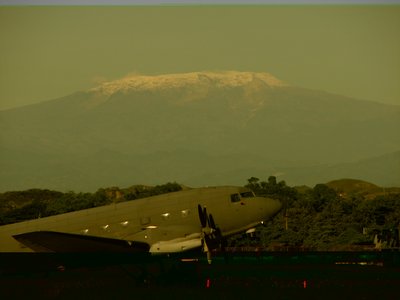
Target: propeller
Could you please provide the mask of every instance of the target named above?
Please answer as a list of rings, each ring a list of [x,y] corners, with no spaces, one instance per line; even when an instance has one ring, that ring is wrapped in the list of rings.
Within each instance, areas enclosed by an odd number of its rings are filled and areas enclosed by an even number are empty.
[[[199,218],[203,229],[204,228],[205,228],[207,224],[207,215],[206,208],[203,209],[199,203],[198,208]]]
[[[207,258],[209,263],[211,263],[211,251],[218,248],[224,250],[224,239],[221,232],[220,228],[216,226],[214,219],[212,215],[207,213],[207,209],[199,204],[198,209],[199,217],[202,228],[202,237],[203,251],[207,253]]]

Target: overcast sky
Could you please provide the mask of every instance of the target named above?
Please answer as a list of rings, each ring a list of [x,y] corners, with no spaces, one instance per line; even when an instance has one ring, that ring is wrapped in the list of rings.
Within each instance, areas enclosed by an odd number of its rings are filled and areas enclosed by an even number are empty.
[[[158,74],[210,70],[234,70],[268,72],[292,85],[328,91],[357,98],[400,105],[400,10],[400,6],[320,6],[277,5],[271,6],[219,6],[75,7],[50,7],[46,6],[26,7],[0,7],[0,110],[56,98],[76,91],[90,88],[102,81],[116,79],[131,73]]]
[[[87,5],[125,5],[146,4],[144,5],[153,4],[226,4],[398,4],[400,0],[0,0],[0,4],[13,5]]]

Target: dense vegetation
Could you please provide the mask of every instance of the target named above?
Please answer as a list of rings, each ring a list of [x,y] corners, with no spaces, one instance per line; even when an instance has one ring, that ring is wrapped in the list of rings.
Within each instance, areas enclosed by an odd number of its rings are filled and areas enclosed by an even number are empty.
[[[94,193],[76,193],[71,191],[66,193],[61,192],[37,189],[33,189],[22,191],[8,192],[0,194],[0,225],[6,224],[64,213],[84,209],[95,207],[112,203],[137,199],[180,190],[183,188],[176,183],[169,183],[152,187],[140,185],[131,187],[126,189],[122,189],[115,187],[104,189],[100,189]]]
[[[384,189],[361,181],[349,180],[337,181],[325,184],[318,184],[312,188],[306,187],[288,187],[284,181],[277,182],[275,176],[270,176],[266,182],[254,177],[250,178],[246,186],[250,188],[258,195],[280,199],[285,206],[280,213],[257,231],[253,237],[241,233],[228,239],[229,246],[262,246],[271,249],[288,249],[341,250],[364,249],[370,247],[374,247],[373,242],[375,235],[388,243],[392,241],[398,246],[398,231],[400,223],[400,188]],[[101,189],[94,193],[79,193],[71,192],[63,193],[55,191],[35,189],[17,192],[8,192],[0,194],[0,225],[83,209],[123,201],[129,201],[145,197],[181,190],[182,186],[176,183],[168,183],[154,187],[142,186],[133,186],[124,190],[117,187]]]
[[[238,246],[253,245],[267,247],[271,249],[284,249],[345,250],[373,248],[375,235],[384,242],[393,244],[384,246],[399,246],[400,204],[400,190],[395,188],[386,190],[377,187],[366,190],[363,184],[361,189],[353,188],[361,185],[362,181],[343,180],[341,186],[334,182],[335,189],[328,184],[317,184],[314,188],[302,187],[293,188],[286,185],[284,181],[277,182],[275,177],[271,176],[267,181],[261,181],[257,178],[249,178],[247,186],[260,195],[280,199],[284,204],[284,208],[278,215],[259,230],[257,235],[252,237],[241,235],[234,236],[229,241],[231,245]]]

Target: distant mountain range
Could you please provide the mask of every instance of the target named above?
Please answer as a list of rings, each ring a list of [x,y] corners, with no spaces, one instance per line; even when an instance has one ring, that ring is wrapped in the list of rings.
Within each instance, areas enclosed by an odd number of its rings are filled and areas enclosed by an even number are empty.
[[[388,105],[354,99],[329,93],[290,86],[266,73],[230,72],[201,72],[152,76],[132,75],[120,80],[106,82],[95,88],[50,101],[0,112],[0,191],[34,188],[47,188],[59,190],[92,191],[104,186],[129,186],[133,184],[156,184],[175,181],[191,186],[229,184],[245,184],[248,177],[257,176],[264,179],[273,174],[290,184],[314,184],[340,178],[357,178],[373,182],[379,185],[400,185],[400,106]]]

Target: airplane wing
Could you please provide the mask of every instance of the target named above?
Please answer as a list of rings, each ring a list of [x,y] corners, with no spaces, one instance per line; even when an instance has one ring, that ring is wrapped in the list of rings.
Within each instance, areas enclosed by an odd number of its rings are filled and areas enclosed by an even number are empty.
[[[101,237],[90,236],[50,231],[36,231],[15,235],[13,236],[16,240],[35,251],[42,252],[59,252],[63,253],[80,252],[78,253],[87,252],[148,252],[150,248],[150,245],[144,242],[133,242],[124,240]]]
[[[144,230],[132,236],[133,241],[128,240],[96,236],[50,231],[37,231],[14,235],[13,236],[14,239],[36,252],[78,253],[95,252],[121,253],[122,252],[145,252],[156,253],[179,252],[201,247],[201,234],[198,232],[184,235],[174,228],[158,230]],[[145,238],[142,236],[151,236],[154,242],[148,243],[141,241]],[[169,238],[165,239],[166,232],[174,233]]]
[[[148,226],[140,231],[123,238],[117,238],[69,233],[52,231],[35,231],[13,235],[16,240],[33,250],[39,252],[79,253],[90,252],[149,252],[155,254],[180,252],[202,247],[205,243],[208,249],[213,249],[223,244],[223,238],[220,229],[216,226],[212,215],[207,213],[206,208],[199,205],[199,216],[201,221],[199,225],[180,225],[178,224],[166,226]]]

